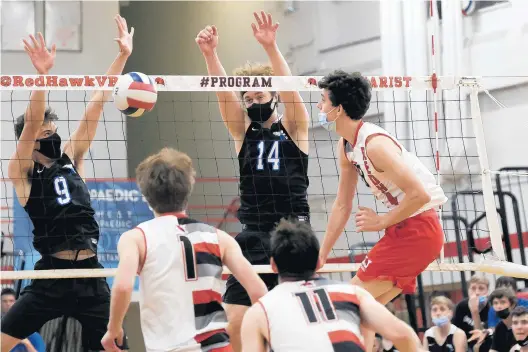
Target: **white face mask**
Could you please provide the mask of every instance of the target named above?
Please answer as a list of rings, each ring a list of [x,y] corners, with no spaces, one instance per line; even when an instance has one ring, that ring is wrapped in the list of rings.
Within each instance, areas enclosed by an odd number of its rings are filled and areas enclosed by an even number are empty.
[[[335,107],[332,109],[327,113],[320,111],[318,115],[320,125],[327,130],[335,132],[336,130],[336,122],[337,118],[333,121],[328,121],[328,113],[329,113],[336,109],[338,107]]]

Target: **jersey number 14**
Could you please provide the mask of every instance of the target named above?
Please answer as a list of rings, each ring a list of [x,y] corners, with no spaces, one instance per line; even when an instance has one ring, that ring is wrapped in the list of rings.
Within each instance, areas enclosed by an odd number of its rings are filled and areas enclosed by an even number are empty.
[[[266,162],[272,164],[272,170],[280,170],[279,145],[279,141],[272,141],[272,145],[268,154]],[[265,141],[260,141],[257,146],[259,153],[257,163],[257,170],[264,170],[264,163],[263,158],[265,150],[266,150],[265,145]]]

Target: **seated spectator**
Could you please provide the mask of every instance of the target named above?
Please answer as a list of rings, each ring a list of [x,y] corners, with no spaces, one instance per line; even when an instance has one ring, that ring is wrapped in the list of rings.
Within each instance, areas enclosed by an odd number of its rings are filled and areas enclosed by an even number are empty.
[[[511,312],[512,324],[512,330],[516,343],[509,352],[528,352],[528,308],[522,306],[518,306]]]
[[[498,278],[496,282],[495,288],[505,287],[510,288],[515,292],[518,299],[517,306],[521,306],[528,307],[528,299],[524,298],[522,294],[517,292],[517,284],[515,279],[511,277],[501,276],[503,277]],[[491,306],[488,313],[488,328],[495,328],[500,320],[492,306]]]
[[[517,297],[511,288],[502,287],[494,290],[489,297],[489,301],[495,310],[497,315],[501,321],[497,325],[494,330],[492,329],[488,329],[484,330],[486,334],[492,335],[492,343],[490,352],[509,352],[512,347],[516,344],[514,336],[511,328],[512,324],[512,317],[510,313],[515,307],[517,303]],[[476,348],[475,352],[483,352]]]
[[[34,333],[27,338],[23,340],[9,352],[46,352],[46,346],[44,341],[42,337],[38,333]],[[5,288],[0,292],[1,300],[1,312],[2,318],[16,301],[16,295],[14,290],[10,288]]]
[[[472,276],[469,282],[468,293],[469,298],[461,301],[456,305],[454,315],[451,323],[465,332],[468,342],[470,352],[478,341],[474,339],[470,340],[471,332],[477,329],[479,330],[485,328],[488,316],[489,304],[487,300],[487,296],[489,291],[489,280],[485,277],[479,274]],[[488,350],[481,349],[481,352],[484,352]]]
[[[449,298],[442,296],[436,296],[431,301],[431,316],[434,326],[428,329],[425,333],[423,340],[423,344],[424,348],[431,352],[441,352],[446,351],[463,352],[467,352],[467,338],[465,332],[450,322],[453,316],[454,304]]]
[[[3,317],[5,313],[9,310],[16,300],[16,296],[15,291],[11,288],[3,288],[0,294],[1,300],[1,316]]]

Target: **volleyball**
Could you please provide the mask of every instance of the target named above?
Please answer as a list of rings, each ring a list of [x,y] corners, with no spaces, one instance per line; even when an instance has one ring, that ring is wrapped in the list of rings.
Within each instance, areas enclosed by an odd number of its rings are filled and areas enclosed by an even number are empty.
[[[145,111],[151,111],[154,107],[157,100],[157,89],[152,79],[148,76],[142,73],[136,72],[131,72],[123,75],[119,78],[113,91],[114,102],[117,108],[124,114],[131,117],[141,117]]]

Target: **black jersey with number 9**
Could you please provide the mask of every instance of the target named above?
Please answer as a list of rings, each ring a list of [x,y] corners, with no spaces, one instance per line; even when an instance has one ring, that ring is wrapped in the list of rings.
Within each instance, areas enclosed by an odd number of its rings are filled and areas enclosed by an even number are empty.
[[[275,123],[268,129],[263,127],[258,123],[251,123],[246,132],[244,141],[238,156],[240,171],[240,197],[241,205],[238,212],[238,217],[242,224],[251,225],[271,226],[282,218],[295,217],[309,219],[309,207],[307,197],[307,190],[309,183],[307,174],[308,166],[308,155],[301,151],[280,123]]]
[[[34,238],[33,243],[36,250],[44,256],[65,250],[77,250],[90,249],[97,254],[97,243],[99,239],[99,227],[94,217],[94,211],[91,205],[90,194],[84,181],[78,173],[69,157],[64,154],[48,168],[36,162],[30,179],[31,185],[31,192],[25,208],[34,226]]]

